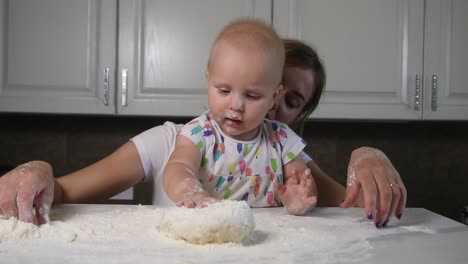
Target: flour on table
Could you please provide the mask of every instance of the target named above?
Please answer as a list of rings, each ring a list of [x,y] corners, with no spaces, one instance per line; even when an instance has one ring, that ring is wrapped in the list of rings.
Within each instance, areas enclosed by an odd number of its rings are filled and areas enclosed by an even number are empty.
[[[10,240],[38,239],[40,238],[71,242],[71,241],[75,240],[76,236],[75,231],[68,229],[68,233],[67,230],[66,223],[57,222],[50,224],[46,224],[39,226],[33,224],[20,221],[16,218],[12,218],[2,221],[0,225],[0,243]]]
[[[255,228],[255,223],[253,214],[248,204],[244,201],[223,200],[221,202],[210,204],[203,208],[193,208],[177,207],[168,209],[163,216],[160,229],[176,239],[181,239],[194,244],[237,242],[241,241],[244,237],[250,234]]]
[[[99,205],[57,205],[51,208],[51,224],[36,226],[20,222],[13,218],[7,219],[0,217],[0,263],[17,264],[24,263],[47,264],[78,263],[82,264],[101,263],[128,264],[141,263],[198,263],[213,264],[256,263],[263,264],[306,263],[363,263],[372,256],[372,239],[400,234],[436,232],[428,224],[416,219],[410,225],[390,223],[389,228],[378,229],[361,214],[346,215],[345,210],[355,211],[351,209],[330,210],[317,208],[308,216],[297,216],[287,215],[285,208],[269,208],[253,210],[256,227],[252,232],[239,242],[218,244],[214,243],[199,245],[168,237],[166,232],[162,230],[162,223],[168,219],[168,213],[175,208],[158,208],[150,206]]]
[[[405,229],[409,231],[416,232],[420,232],[430,234],[435,234],[436,232],[435,230],[429,227],[420,225],[422,226],[402,226],[401,228]]]
[[[7,219],[0,215],[0,244],[8,241],[31,240],[43,240],[59,242],[96,241],[108,241],[125,240],[129,237],[136,237],[142,234],[152,234],[157,237],[157,228],[161,217],[160,209],[139,206],[137,210],[131,209],[121,209],[81,213],[69,212],[52,211],[50,215],[51,222],[40,226],[20,221],[16,218],[11,218]]]

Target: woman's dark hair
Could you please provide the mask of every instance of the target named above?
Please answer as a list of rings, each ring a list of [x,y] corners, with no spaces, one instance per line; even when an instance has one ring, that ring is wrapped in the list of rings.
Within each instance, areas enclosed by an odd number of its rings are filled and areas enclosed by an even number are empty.
[[[325,86],[326,80],[326,73],[324,65],[315,50],[310,46],[301,41],[293,39],[283,39],[285,50],[285,66],[291,66],[305,69],[309,69],[313,72],[314,80],[313,86],[309,89],[315,89],[309,101],[305,105],[294,121],[289,126],[297,132],[297,133],[302,134],[305,120],[317,107]]]

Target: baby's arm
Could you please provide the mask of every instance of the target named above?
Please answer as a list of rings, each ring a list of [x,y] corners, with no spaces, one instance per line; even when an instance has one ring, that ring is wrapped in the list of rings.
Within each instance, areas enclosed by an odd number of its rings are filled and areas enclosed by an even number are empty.
[[[297,157],[283,166],[284,184],[275,183],[275,186],[279,193],[280,198],[287,210],[289,214],[296,215],[304,215],[311,211],[317,205],[317,190],[315,182],[307,166],[300,157]]]
[[[216,199],[210,197],[208,192],[203,188],[197,177],[202,157],[200,152],[192,141],[183,136],[177,136],[175,149],[168,162],[164,173],[163,180],[164,188],[169,198],[178,204],[176,206],[195,207],[204,207],[208,203],[216,201]]]

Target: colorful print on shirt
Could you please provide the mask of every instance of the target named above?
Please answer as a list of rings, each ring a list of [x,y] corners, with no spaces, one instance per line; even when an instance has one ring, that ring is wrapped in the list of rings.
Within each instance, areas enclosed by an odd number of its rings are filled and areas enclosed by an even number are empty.
[[[216,122],[209,113],[205,113],[186,124],[179,133],[188,138],[195,144],[202,154],[202,159],[199,174],[199,179],[203,186],[213,197],[221,199],[244,200],[252,207],[265,207],[282,205],[274,187],[274,182],[283,183],[282,166],[295,158],[302,151],[306,144],[299,136],[286,125],[278,121],[264,120],[258,135],[255,139],[248,141],[241,141],[225,136]]]

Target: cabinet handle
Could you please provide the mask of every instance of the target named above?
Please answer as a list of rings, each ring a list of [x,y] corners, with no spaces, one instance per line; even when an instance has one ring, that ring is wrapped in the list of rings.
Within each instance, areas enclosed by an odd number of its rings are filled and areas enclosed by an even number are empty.
[[[432,89],[431,103],[431,107],[432,111],[436,111],[437,109],[437,97],[438,79],[436,74],[432,75],[432,84],[431,91]]]
[[[109,68],[105,68],[104,71],[104,102],[105,106],[108,106],[109,104],[109,70],[110,72]]]
[[[122,95],[121,100],[122,106],[127,106],[127,73],[127,69],[122,69],[121,72],[121,77]]]
[[[415,80],[415,93],[414,106],[414,110],[418,111],[420,110],[421,92],[421,81],[419,75],[416,75]]]

